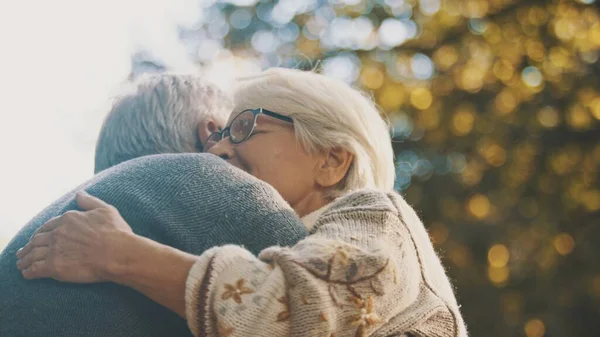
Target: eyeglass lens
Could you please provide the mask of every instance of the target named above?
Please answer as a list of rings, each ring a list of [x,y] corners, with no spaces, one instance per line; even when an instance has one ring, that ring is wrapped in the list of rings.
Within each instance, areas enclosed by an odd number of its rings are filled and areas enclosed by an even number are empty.
[[[247,110],[240,112],[231,123],[229,127],[222,131],[213,133],[207,140],[205,146],[206,151],[217,143],[223,138],[229,136],[233,143],[238,143],[243,141],[248,138],[253,130],[255,121],[255,116],[252,110]]]
[[[250,110],[246,110],[239,114],[232,122],[230,128],[230,136],[233,143],[238,143],[244,141],[248,137],[249,137],[254,127],[254,121],[255,117],[254,113]]]

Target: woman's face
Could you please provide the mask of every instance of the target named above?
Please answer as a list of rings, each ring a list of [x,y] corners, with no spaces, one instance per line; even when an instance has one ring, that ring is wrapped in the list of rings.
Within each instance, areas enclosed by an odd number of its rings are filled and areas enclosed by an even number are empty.
[[[293,208],[302,216],[322,205],[313,206],[322,195],[322,190],[319,184],[319,168],[324,162],[324,155],[311,155],[296,141],[293,124],[266,115],[258,114],[256,126],[251,136],[243,142],[238,144],[232,144],[229,137],[224,138],[208,150],[207,152],[220,156],[231,164],[272,185]],[[233,113],[227,125],[236,117],[238,113]]]

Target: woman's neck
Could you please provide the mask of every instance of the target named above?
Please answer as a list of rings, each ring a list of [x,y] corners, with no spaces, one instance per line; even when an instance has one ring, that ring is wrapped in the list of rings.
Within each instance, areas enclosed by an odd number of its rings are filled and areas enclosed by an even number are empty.
[[[324,197],[323,193],[316,192],[308,195],[291,205],[291,206],[295,211],[299,217],[303,217],[327,205],[331,201]]]

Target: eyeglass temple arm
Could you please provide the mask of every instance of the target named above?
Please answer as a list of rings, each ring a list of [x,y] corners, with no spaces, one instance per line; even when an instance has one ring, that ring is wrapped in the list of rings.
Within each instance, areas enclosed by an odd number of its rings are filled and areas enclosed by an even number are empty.
[[[272,117],[288,122],[293,123],[293,119],[287,116],[282,115],[263,108],[259,108],[259,112],[271,117]]]

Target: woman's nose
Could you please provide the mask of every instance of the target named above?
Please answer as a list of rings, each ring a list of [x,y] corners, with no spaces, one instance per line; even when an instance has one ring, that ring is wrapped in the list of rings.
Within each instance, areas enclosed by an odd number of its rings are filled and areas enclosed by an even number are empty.
[[[220,141],[209,148],[207,152],[218,156],[225,160],[231,159],[234,156],[233,145],[231,142],[229,137],[226,137],[220,140]]]

